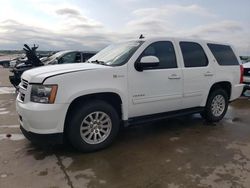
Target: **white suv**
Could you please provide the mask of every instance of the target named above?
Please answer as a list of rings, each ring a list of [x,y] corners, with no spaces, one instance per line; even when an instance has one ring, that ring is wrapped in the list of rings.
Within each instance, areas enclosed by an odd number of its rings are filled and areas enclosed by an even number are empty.
[[[111,45],[94,56],[86,63],[49,66],[34,69],[24,72],[17,99],[16,107],[20,118],[21,129],[24,135],[33,142],[39,141],[53,143],[62,142],[66,137],[74,147],[82,151],[91,151],[98,150],[107,146],[114,140],[118,133],[120,126],[124,126],[186,114],[199,113],[208,121],[215,122],[223,118],[227,110],[229,102],[235,100],[241,95],[244,84],[242,84],[243,76],[243,68],[239,63],[239,59],[230,45],[204,41],[170,38],[152,38],[123,42]]]

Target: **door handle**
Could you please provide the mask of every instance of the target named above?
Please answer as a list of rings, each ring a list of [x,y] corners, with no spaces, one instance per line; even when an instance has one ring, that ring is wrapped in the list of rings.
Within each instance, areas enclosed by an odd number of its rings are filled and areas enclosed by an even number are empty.
[[[181,77],[175,74],[173,74],[169,76],[168,79],[180,79]]]
[[[213,76],[214,74],[212,72],[208,71],[205,73],[204,72],[204,76]]]

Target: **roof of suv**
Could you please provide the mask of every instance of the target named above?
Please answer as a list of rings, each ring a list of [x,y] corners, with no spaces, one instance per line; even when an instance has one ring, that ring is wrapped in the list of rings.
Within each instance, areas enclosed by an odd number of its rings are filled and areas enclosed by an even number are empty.
[[[188,38],[172,37],[152,37],[146,38],[146,37],[142,39],[132,40],[135,41],[150,41],[165,40],[171,40],[186,41],[200,42],[211,43],[215,44],[230,45],[230,46],[232,45],[226,42],[221,42],[208,40],[198,39],[192,38]]]

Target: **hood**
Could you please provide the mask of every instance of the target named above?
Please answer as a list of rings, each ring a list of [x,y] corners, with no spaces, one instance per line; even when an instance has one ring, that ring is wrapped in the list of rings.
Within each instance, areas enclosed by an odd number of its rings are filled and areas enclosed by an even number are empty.
[[[108,66],[90,63],[76,63],[74,64],[56,65],[51,65],[35,68],[25,71],[22,75],[22,79],[24,79],[28,81],[30,83],[42,83],[45,78],[60,74],[68,73],[72,72],[83,71],[98,69],[105,68],[111,68]]]
[[[243,67],[246,68],[250,68],[250,62],[247,62],[243,64]]]
[[[32,67],[32,65],[30,64],[26,64],[25,62],[21,62],[17,64],[16,67],[17,69],[21,69],[27,67]]]

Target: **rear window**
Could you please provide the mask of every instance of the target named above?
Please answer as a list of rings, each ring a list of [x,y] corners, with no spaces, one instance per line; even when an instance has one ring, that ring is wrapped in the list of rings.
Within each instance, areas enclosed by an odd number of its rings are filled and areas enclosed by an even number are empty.
[[[185,67],[203,67],[208,65],[208,60],[206,55],[203,49],[198,43],[192,42],[180,42],[180,47],[183,55],[184,63]]]
[[[214,44],[209,43],[207,44],[209,48],[213,54],[217,61],[219,65],[226,65],[224,66],[233,65],[239,65],[239,63],[231,47],[227,45],[224,45]]]

